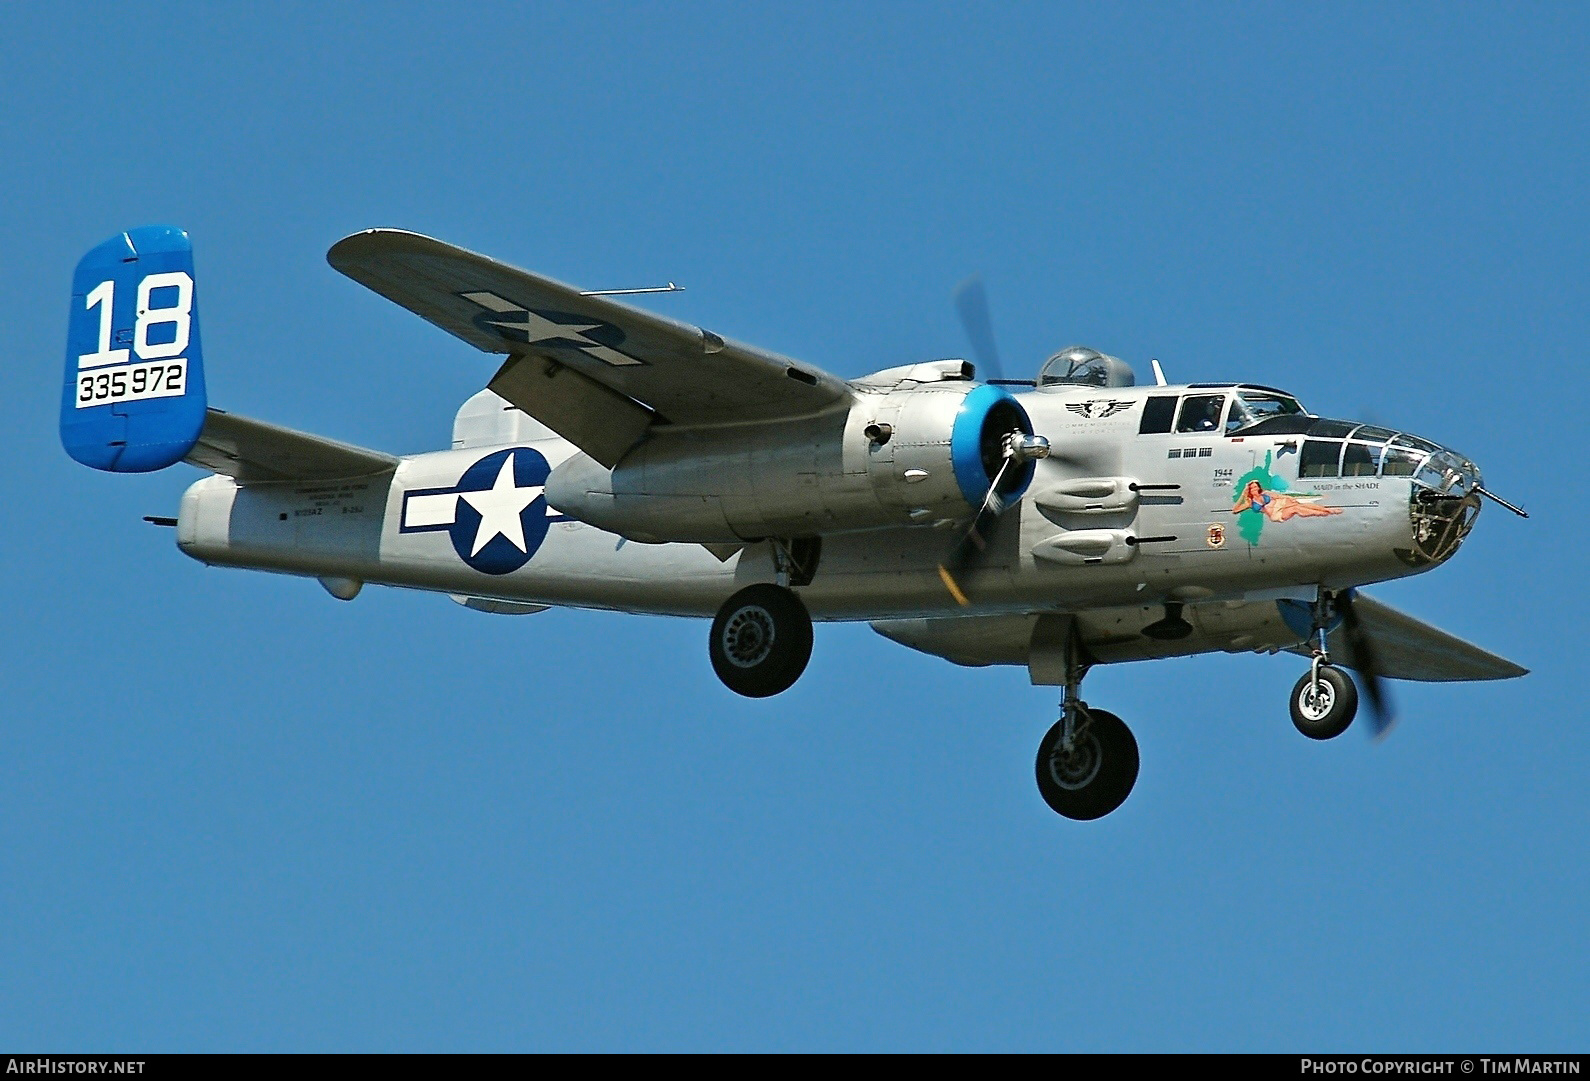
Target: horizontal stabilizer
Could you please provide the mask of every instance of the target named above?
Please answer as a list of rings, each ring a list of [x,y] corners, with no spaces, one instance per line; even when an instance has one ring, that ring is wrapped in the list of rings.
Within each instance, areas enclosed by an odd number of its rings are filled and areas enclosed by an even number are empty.
[[[1515,678],[1529,673],[1525,668],[1357,592],[1353,605],[1364,630],[1373,642],[1379,673],[1388,678],[1425,682],[1482,681]],[[1342,627],[1329,632],[1327,643],[1332,660],[1354,668],[1359,666]],[[1309,656],[1308,645],[1293,647],[1291,652]]]
[[[242,483],[262,483],[301,480],[327,480],[371,475],[395,469],[399,459],[383,452],[363,448],[210,408],[197,442],[184,459],[188,463],[231,477]]]

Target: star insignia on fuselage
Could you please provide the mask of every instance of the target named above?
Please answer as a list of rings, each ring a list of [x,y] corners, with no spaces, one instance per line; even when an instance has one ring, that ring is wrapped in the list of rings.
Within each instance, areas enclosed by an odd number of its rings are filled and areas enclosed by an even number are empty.
[[[616,348],[626,340],[623,330],[609,323],[570,313],[530,308],[488,291],[473,291],[457,295],[483,310],[472,320],[475,326],[485,332],[494,334],[518,345],[535,347],[537,351],[577,352],[614,367],[641,366],[645,362]]]
[[[571,520],[547,505],[543,492],[550,469],[545,457],[533,449],[521,447],[495,451],[467,467],[456,485],[444,488],[416,489],[405,491],[399,533],[447,532],[458,557],[475,570],[494,575],[511,573],[527,563],[545,540],[550,522]]]
[[[1133,402],[1129,400],[1091,400],[1086,402],[1074,403],[1066,403],[1066,409],[1086,419],[1102,419],[1110,417],[1131,407]]]
[[[469,555],[477,556],[484,547],[500,535],[517,549],[529,555],[521,516],[526,508],[542,496],[544,485],[518,486],[514,476],[514,460],[505,458],[491,488],[483,491],[460,492],[458,497],[481,514]]]

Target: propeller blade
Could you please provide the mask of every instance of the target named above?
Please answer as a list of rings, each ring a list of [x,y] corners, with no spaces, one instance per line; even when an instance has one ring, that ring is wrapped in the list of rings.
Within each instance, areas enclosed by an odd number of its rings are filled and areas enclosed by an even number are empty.
[[[1335,604],[1343,619],[1343,630],[1356,667],[1362,676],[1366,694],[1369,700],[1373,733],[1376,738],[1385,738],[1395,720],[1383,683],[1379,661],[1371,637],[1364,628],[1354,607],[1352,590],[1345,590],[1335,596]]]
[[[954,301],[973,351],[980,377],[985,381],[1003,378],[1003,370],[997,353],[987,293],[980,276],[974,274],[959,285],[954,293]]]
[[[960,537],[938,569],[941,580],[959,605],[966,606],[970,603],[954,575],[969,564],[976,554],[986,548],[988,539],[985,531],[991,528],[994,522],[1008,507],[1005,496],[1000,493],[1000,486],[1012,466],[1022,467],[1050,456],[1051,447],[1048,438],[1017,429],[1003,436],[1003,459],[967,532]]]
[[[938,568],[939,576],[955,600],[962,606],[967,606],[969,601],[956,577],[987,544],[987,531],[1005,508],[1005,503],[998,490],[1006,472],[1016,460],[1015,455],[1007,454],[989,487],[987,494],[966,532],[958,538]]]

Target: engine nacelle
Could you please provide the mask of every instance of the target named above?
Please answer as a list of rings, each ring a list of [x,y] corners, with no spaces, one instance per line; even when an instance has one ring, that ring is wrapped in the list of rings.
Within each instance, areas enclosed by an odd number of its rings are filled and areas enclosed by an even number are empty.
[[[586,455],[577,455],[556,468],[547,481],[546,499],[559,512],[637,541],[723,543],[772,537],[789,538],[963,519],[980,507],[1004,461],[1005,438],[1014,431],[1032,435],[1031,423],[1019,402],[1005,390],[954,377],[961,363],[938,362],[900,370],[918,376],[889,382],[876,376],[857,382],[850,407],[802,419],[731,426],[671,429],[660,425],[610,471]],[[1002,497],[1016,498],[1031,480],[1033,464],[1025,462],[1008,467],[998,484]]]

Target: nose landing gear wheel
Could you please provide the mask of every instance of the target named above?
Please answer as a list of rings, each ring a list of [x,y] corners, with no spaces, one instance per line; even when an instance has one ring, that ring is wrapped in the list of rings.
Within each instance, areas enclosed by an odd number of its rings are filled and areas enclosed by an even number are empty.
[[[784,691],[798,679],[809,661],[813,642],[811,619],[799,597],[788,589],[769,584],[755,584],[738,591],[722,606],[713,622],[709,642],[710,661],[718,677],[730,690],[747,697],[768,697]]]
[[[1074,820],[1091,820],[1103,817],[1118,807],[1132,791],[1140,767],[1136,741],[1127,725],[1117,716],[1104,710],[1084,709],[1069,748],[1065,746],[1065,720],[1056,723],[1041,742],[1036,763],[1037,781],[1041,796],[1054,812]]]
[[[1318,664],[1316,678],[1314,669],[1304,674],[1295,685],[1290,696],[1290,714],[1295,727],[1304,735],[1314,740],[1326,740],[1338,736],[1350,726],[1356,714],[1358,695],[1355,683],[1343,670],[1332,665]]]

